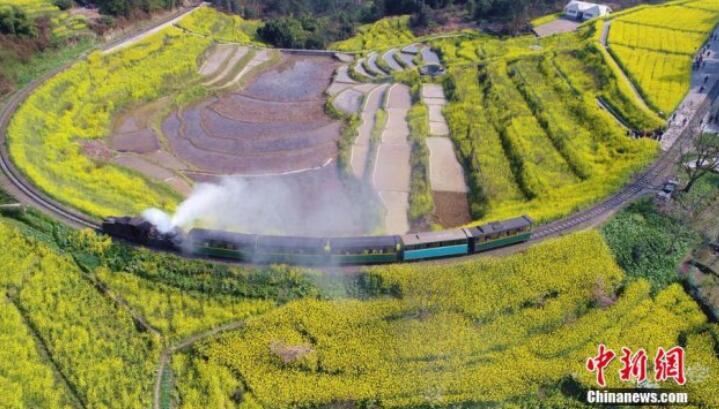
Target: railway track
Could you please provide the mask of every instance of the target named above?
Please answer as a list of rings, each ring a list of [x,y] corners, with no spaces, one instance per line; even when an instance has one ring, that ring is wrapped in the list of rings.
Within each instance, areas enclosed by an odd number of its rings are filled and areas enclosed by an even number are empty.
[[[100,221],[76,211],[49,197],[27,181],[25,177],[13,164],[7,147],[7,129],[14,114],[21,104],[41,85],[51,78],[70,67],[76,61],[71,61],[44,74],[10,96],[0,110],[0,167],[7,181],[0,178],[4,188],[20,202],[24,204],[33,206],[56,219],[74,227],[83,228],[100,229],[101,225]],[[109,50],[127,41],[131,41],[139,35],[157,28],[168,22],[194,10],[197,6],[183,8],[143,28],[138,32],[132,32],[104,44],[99,49],[100,51]],[[89,51],[79,56],[84,59]]]
[[[695,110],[691,118],[682,130],[675,143],[652,164],[629,184],[609,198],[591,208],[576,213],[565,218],[536,228],[530,241],[536,241],[563,234],[573,230],[594,220],[599,219],[621,208],[626,204],[646,195],[653,194],[669,175],[673,174],[673,168],[682,154],[682,148],[686,147],[700,131],[703,120],[710,110],[712,103],[719,95],[719,79]]]
[[[670,149],[662,153],[658,159],[630,183],[607,199],[590,208],[582,210],[562,219],[537,227],[530,242],[534,242],[562,235],[592,223],[603,220],[607,216],[640,197],[653,193],[666,176],[670,174],[674,165],[680,156],[683,145],[691,141],[709,110],[712,102],[719,94],[719,81],[716,81],[713,87],[705,96],[697,108],[693,110],[691,118],[681,131],[680,135]],[[80,213],[49,197],[27,180],[12,162],[6,145],[7,129],[13,115],[17,109],[32,92],[49,79],[68,68],[74,61],[51,71],[36,79],[8,99],[0,111],[0,167],[7,181],[0,177],[0,183],[21,203],[35,207],[54,218],[74,227],[100,230],[100,221]],[[145,28],[139,33],[132,33],[121,41],[114,41],[104,45],[99,49],[104,50],[117,46],[123,41],[129,41],[144,32],[150,31],[194,9],[193,7],[171,15]],[[510,251],[519,251],[524,247],[520,246]]]

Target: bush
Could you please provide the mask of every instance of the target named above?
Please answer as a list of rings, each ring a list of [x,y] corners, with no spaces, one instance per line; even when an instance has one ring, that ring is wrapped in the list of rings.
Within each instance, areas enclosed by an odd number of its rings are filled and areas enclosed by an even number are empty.
[[[277,47],[284,48],[311,49],[320,49],[324,48],[327,42],[322,24],[316,19],[312,17],[304,17],[300,18],[290,17],[280,17],[268,21],[257,32],[260,38],[264,41]]]
[[[632,205],[612,219],[603,229],[603,233],[619,264],[627,273],[630,277],[647,279],[655,292],[678,280],[677,266],[700,237],[684,221],[675,219],[657,210],[649,199]]]
[[[73,5],[74,5],[72,0],[54,0],[54,4],[61,10],[67,10],[73,7]]]
[[[37,30],[32,19],[20,8],[16,6],[12,6],[0,5],[0,34],[6,34],[16,36],[37,36]]]

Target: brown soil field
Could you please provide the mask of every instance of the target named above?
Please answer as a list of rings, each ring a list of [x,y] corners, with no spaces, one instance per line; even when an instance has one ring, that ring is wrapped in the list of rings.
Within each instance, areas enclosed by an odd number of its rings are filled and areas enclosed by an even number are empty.
[[[153,131],[149,129],[144,129],[133,132],[113,134],[110,140],[112,149],[122,152],[149,153],[158,150],[160,146]]]
[[[244,175],[270,174],[318,168],[337,157],[337,146],[342,124],[329,118],[324,112],[325,99],[323,94],[329,85],[338,63],[330,57],[305,57],[283,54],[278,63],[267,68],[256,76],[244,89],[208,99],[169,116],[162,125],[163,134],[175,155],[193,167],[191,174]]]
[[[220,98],[210,106],[212,110],[226,118],[238,121],[255,123],[276,122],[289,122],[304,123],[320,121],[329,121],[321,104],[308,103],[304,102],[281,102],[267,101],[255,99],[239,94],[230,94]]]
[[[279,64],[264,73],[244,89],[241,93],[247,96],[265,100],[282,102],[287,101],[324,100],[323,93],[330,83],[334,72],[340,64],[331,57],[322,57],[316,56],[310,57],[284,54]]]
[[[347,187],[340,177],[337,167],[338,142],[343,123],[327,116],[324,110],[325,92],[332,82],[333,73],[340,64],[331,57],[311,57],[281,54],[276,63],[270,63],[255,71],[243,88],[226,90],[169,114],[162,121],[161,132],[155,133],[152,126],[165,105],[156,102],[132,109],[117,119],[112,136],[102,143],[105,149],[88,146],[87,150],[114,163],[137,171],[152,179],[163,182],[184,195],[190,195],[192,182],[223,182],[228,178],[241,184],[243,194],[228,201],[228,210],[238,230],[251,233],[333,236],[369,234],[376,228],[379,199],[371,189],[359,193]],[[207,71],[221,70],[219,59],[226,56],[224,52],[207,61]]]
[[[468,202],[466,194],[457,192],[444,192],[434,191],[433,195],[435,206],[435,215],[436,222],[447,228],[462,226],[471,222],[472,220],[470,215]]]

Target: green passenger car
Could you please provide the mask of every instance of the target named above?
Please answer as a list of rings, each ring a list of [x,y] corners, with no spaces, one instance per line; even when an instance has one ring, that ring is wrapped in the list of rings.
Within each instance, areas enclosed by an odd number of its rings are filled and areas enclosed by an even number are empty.
[[[470,237],[470,249],[472,253],[482,252],[527,241],[531,238],[533,220],[527,216],[520,216],[522,217],[503,221],[491,223],[467,229],[467,232]]]

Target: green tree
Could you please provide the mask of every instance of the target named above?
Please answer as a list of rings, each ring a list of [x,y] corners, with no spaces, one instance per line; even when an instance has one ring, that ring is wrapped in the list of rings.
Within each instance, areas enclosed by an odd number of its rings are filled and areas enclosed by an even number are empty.
[[[30,19],[24,11],[18,7],[14,6],[8,6],[4,7],[0,7],[0,33],[5,34],[21,36],[37,36],[37,31],[34,22]]]

